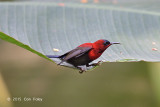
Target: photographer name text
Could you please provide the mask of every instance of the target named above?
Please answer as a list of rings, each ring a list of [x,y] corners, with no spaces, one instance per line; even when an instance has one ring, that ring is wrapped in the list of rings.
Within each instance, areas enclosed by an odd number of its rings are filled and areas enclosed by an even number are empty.
[[[27,102],[31,101],[38,102],[42,102],[43,100],[43,98],[37,97],[9,97],[5,100],[9,101],[18,102],[24,101]]]

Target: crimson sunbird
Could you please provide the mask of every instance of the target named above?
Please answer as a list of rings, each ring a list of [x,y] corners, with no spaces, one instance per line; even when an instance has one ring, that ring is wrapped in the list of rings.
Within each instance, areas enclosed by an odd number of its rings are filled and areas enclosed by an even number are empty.
[[[47,57],[52,58],[58,58],[62,61],[57,65],[61,65],[64,62],[66,62],[72,65],[81,71],[78,72],[82,73],[86,70],[84,70],[79,66],[86,65],[86,67],[92,66],[96,66],[99,65],[100,60],[98,63],[88,64],[91,62],[96,59],[100,57],[105,50],[110,46],[114,44],[121,44],[118,42],[110,42],[107,40],[101,39],[93,43],[85,43],[80,45],[74,49],[62,55],[46,55]]]

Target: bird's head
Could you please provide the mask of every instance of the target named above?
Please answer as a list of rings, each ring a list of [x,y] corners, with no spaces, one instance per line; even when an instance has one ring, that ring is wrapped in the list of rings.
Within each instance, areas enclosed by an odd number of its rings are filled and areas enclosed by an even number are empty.
[[[101,56],[104,51],[110,46],[114,44],[121,44],[117,42],[111,42],[107,40],[101,39],[93,43],[92,44],[92,49],[89,53],[89,56],[91,60],[94,60]]]
[[[115,44],[121,44],[118,42],[111,42],[107,40],[102,40],[103,42],[104,47],[105,46],[109,46]]]
[[[107,40],[103,39],[102,39],[100,40],[99,40],[95,42],[94,43],[98,45],[103,49],[105,50],[106,49],[110,46],[114,44],[121,44],[118,42],[111,42]]]

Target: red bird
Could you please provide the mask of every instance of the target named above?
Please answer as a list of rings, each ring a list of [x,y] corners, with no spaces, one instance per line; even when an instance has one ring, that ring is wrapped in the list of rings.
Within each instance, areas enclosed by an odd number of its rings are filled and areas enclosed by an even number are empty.
[[[98,63],[94,63],[90,65],[89,64],[89,63],[98,58],[99,58],[106,49],[113,44],[121,44],[117,42],[112,42],[112,43],[107,40],[102,39],[100,40],[99,40],[93,43],[85,43],[81,45],[80,45],[76,48],[62,55],[46,55],[47,57],[52,58],[58,58],[62,61],[57,65],[59,65],[64,62],[66,62],[73,65],[75,67],[79,69],[80,69],[80,73],[83,73],[84,70],[80,67],[78,66],[85,65],[88,67],[91,66],[95,66],[99,64],[99,61]]]

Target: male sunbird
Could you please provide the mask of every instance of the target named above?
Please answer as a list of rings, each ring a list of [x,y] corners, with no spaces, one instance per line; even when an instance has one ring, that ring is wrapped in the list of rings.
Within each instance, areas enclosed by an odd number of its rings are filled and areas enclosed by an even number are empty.
[[[82,73],[85,71],[86,70],[84,70],[79,66],[86,65],[87,67],[91,66],[95,66],[99,65],[100,61],[98,63],[88,64],[91,62],[96,59],[100,57],[105,50],[110,46],[114,44],[121,44],[118,42],[110,42],[107,40],[102,39],[100,40],[99,40],[93,43],[85,43],[80,45],[74,49],[62,55],[46,55],[47,57],[52,58],[58,58],[62,61],[57,65],[61,65],[64,62],[66,62],[72,65],[80,70],[79,72]]]

